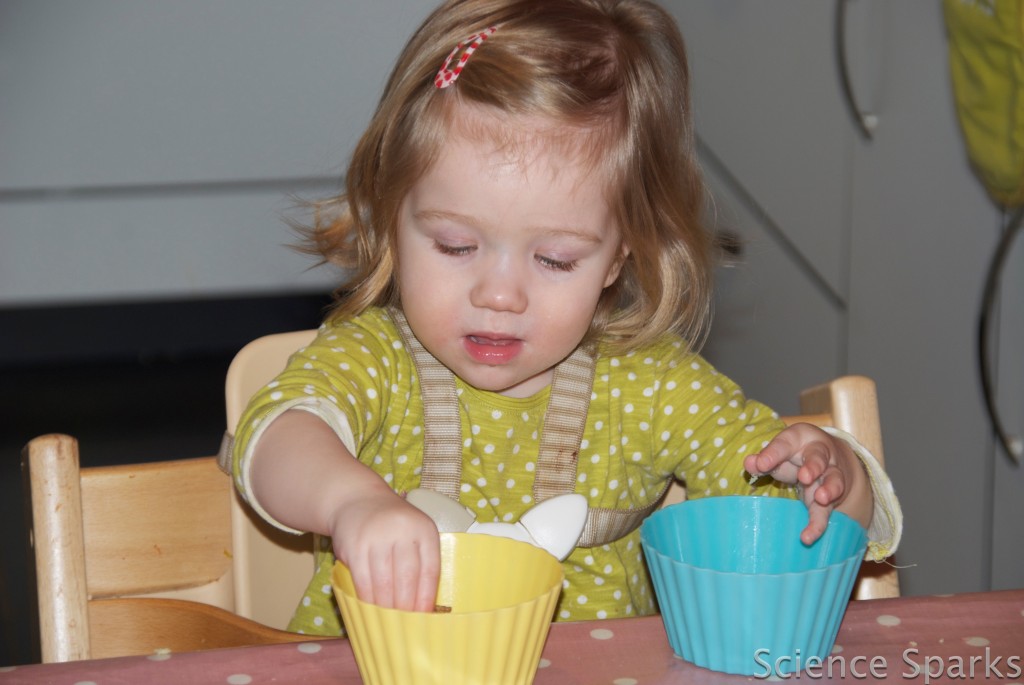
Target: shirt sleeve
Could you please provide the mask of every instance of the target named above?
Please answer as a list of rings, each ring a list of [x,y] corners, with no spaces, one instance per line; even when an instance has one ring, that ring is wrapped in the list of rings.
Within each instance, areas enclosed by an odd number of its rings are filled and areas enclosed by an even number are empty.
[[[761,403],[747,398],[737,385],[696,354],[661,363],[667,368],[659,385],[654,418],[656,422],[655,439],[656,468],[681,480],[690,498],[740,494],[765,494],[775,496],[796,497],[794,487],[763,478],[752,483],[743,466],[744,458],[761,450],[785,425],[774,411]]]
[[[356,320],[322,326],[313,342],[293,354],[284,370],[272,381],[252,397],[237,426],[232,454],[232,468],[235,484],[243,498],[261,517],[282,530],[299,533],[275,520],[254,497],[251,484],[251,470],[255,448],[267,427],[280,415],[292,409],[313,413],[329,425],[352,455],[358,457],[367,436],[379,430],[391,388],[381,361],[387,357],[390,340]]]
[[[890,479],[874,455],[850,434],[832,427],[822,428],[831,435],[846,442],[852,449],[863,465],[869,477],[873,495],[873,511],[871,523],[868,529],[868,537],[869,541],[866,558],[873,561],[881,561],[896,552],[901,538],[903,523],[902,511]]]

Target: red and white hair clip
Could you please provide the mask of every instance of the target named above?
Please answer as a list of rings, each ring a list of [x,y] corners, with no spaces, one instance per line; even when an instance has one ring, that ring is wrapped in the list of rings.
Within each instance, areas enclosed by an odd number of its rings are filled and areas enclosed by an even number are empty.
[[[434,83],[437,88],[443,89],[453,84],[460,74],[469,58],[484,41],[498,29],[495,25],[471,36],[464,41],[458,43],[445,60],[442,66],[435,77]],[[452,67],[452,63],[459,51],[463,51],[461,55]]]

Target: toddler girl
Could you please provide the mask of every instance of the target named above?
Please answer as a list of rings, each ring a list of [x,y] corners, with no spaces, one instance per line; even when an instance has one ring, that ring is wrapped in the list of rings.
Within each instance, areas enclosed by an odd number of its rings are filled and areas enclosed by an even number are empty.
[[[683,481],[691,498],[741,493],[802,497],[812,512],[804,541],[817,539],[835,507],[870,527],[870,557],[880,560],[896,549],[902,523],[885,473],[854,441],[804,424],[786,428],[769,408],[750,400],[695,353],[709,321],[712,242],[701,220],[703,186],[694,157],[686,59],[679,30],[664,11],[646,0],[450,0],[431,14],[405,47],[349,167],[344,195],[319,205],[310,245],[327,260],[350,270],[343,296],[312,344],[294,355],[285,371],[254,397],[237,430],[233,466],[237,485],[255,510],[283,529],[319,533],[318,570],[290,627],[306,632],[338,634],[341,630],[328,579],[335,556],[351,567],[358,595],[379,605],[431,610],[440,567],[436,524],[401,495],[424,486],[454,497],[481,521],[514,522],[539,501],[566,491],[586,496],[591,516],[582,538],[564,563],[566,580],[555,618],[575,620],[641,615],[656,611],[636,528],[675,477]]]

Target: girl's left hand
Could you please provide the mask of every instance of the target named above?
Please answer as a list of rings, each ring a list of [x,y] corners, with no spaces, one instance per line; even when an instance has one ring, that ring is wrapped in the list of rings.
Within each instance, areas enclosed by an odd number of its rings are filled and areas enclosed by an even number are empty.
[[[811,544],[825,532],[832,509],[839,509],[867,527],[870,521],[873,504],[871,492],[863,466],[845,441],[837,439],[814,425],[802,423],[787,427],[757,454],[747,456],[743,463],[746,471],[753,476],[769,475],[779,482],[797,485],[809,512],[809,523],[800,535],[804,544]]]

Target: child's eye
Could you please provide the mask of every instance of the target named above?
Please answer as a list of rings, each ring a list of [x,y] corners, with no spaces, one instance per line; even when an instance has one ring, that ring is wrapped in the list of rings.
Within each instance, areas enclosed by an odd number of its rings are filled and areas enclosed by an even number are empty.
[[[558,271],[571,272],[577,267],[578,262],[575,260],[560,260],[541,255],[537,255],[536,260],[542,265],[552,270]]]
[[[464,245],[451,245],[436,241],[434,243],[434,248],[443,255],[460,256],[468,255],[474,249],[472,246]]]

